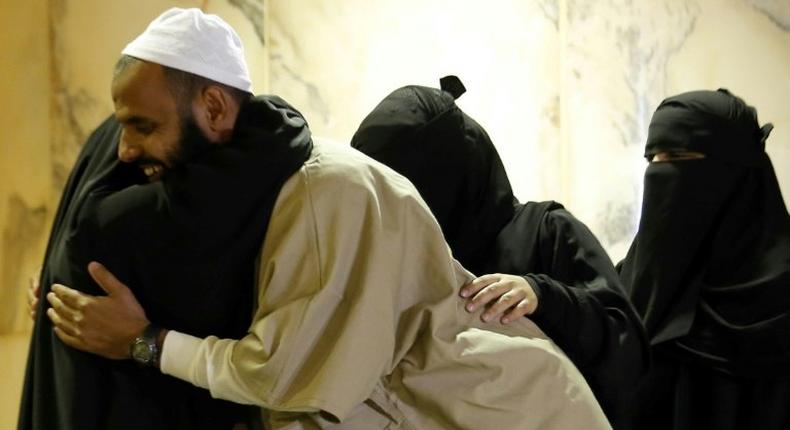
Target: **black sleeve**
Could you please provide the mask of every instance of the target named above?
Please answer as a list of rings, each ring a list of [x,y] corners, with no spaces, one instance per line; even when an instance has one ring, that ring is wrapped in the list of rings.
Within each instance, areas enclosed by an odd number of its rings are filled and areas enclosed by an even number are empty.
[[[584,375],[614,427],[620,422],[626,397],[646,369],[648,362],[648,349],[643,329],[635,311],[626,298],[618,276],[606,252],[588,228],[563,208],[546,212],[540,228],[539,241],[542,273],[524,274],[538,295],[538,308],[531,318],[563,349]]]

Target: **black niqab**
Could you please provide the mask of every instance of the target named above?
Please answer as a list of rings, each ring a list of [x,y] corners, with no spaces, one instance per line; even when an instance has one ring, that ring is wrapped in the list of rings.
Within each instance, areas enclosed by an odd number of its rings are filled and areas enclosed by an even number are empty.
[[[725,90],[689,92],[667,99],[658,108],[651,121],[645,155],[649,158],[657,152],[698,152],[706,155],[703,159],[651,163],[646,170],[644,198],[639,230],[622,266],[621,277],[643,319],[653,346],[668,342],[673,353],[735,375],[787,373],[790,356],[790,222],[770,160],[764,150],[765,141],[772,126],[759,127],[755,110]]]

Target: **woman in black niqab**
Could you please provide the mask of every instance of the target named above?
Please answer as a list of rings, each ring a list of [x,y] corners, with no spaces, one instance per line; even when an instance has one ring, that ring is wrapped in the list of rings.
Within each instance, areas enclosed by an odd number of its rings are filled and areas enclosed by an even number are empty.
[[[651,121],[645,155],[651,161],[646,171],[642,216],[637,235],[621,267],[621,279],[644,322],[653,352],[653,368],[635,397],[634,429],[790,429],[790,371],[790,220],[764,143],[773,126],[760,127],[755,110],[725,90],[688,92],[662,101]]]

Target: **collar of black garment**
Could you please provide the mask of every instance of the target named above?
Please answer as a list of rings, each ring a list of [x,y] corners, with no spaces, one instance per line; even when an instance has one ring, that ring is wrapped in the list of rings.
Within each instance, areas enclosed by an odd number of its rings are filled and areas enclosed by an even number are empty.
[[[281,185],[308,157],[312,149],[311,135],[306,120],[298,111],[279,97],[265,95],[252,98],[243,104],[238,115],[231,140],[221,145],[213,145],[190,161],[172,170],[163,181],[168,197],[178,204],[173,209],[184,209],[186,213],[177,215],[187,226],[195,220],[194,208],[200,208],[208,218],[219,222],[232,217],[229,212],[246,210],[265,193],[278,193]]]

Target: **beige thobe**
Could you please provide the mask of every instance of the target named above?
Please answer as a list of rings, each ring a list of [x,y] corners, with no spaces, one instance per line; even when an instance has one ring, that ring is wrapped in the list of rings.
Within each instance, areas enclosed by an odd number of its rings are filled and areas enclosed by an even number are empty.
[[[402,176],[346,146],[318,142],[306,164],[285,183],[277,199],[260,256],[258,307],[247,335],[241,339],[197,338],[171,331],[163,347],[162,371],[210,390],[215,397],[262,406],[267,428],[406,429],[603,429],[610,428],[585,380],[563,352],[526,317],[508,325],[481,322],[478,315],[465,312],[458,288],[473,277],[452,258],[439,227],[414,187]]]

